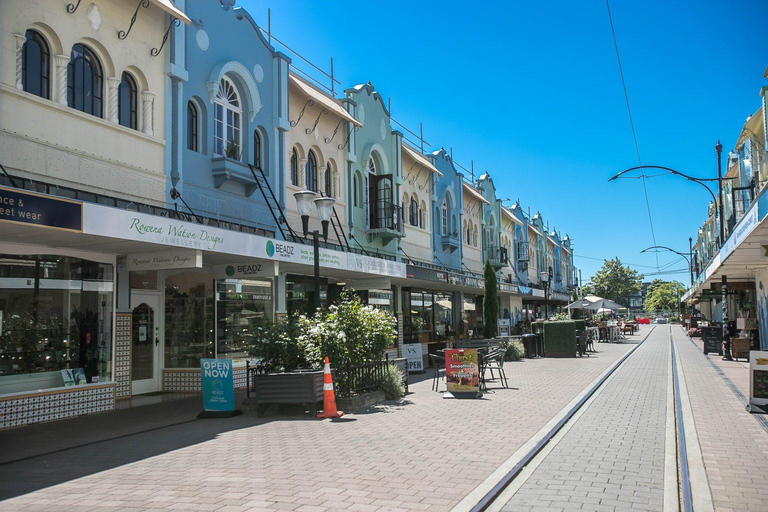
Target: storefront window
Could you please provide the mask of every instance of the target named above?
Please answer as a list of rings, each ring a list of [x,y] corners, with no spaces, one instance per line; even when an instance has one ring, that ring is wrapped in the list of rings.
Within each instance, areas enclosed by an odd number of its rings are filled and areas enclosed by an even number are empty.
[[[363,290],[355,292],[360,296],[363,303],[388,312],[394,314],[394,295],[392,291],[383,289],[374,289],[370,290]]]
[[[311,308],[314,291],[314,280],[312,276],[291,275],[286,276],[286,307],[289,314],[297,313],[309,315],[314,313]],[[334,284],[328,284],[327,279],[321,279],[320,286],[320,300],[323,307],[326,308],[339,299],[342,291],[342,287]]]
[[[482,337],[482,296],[466,295],[463,299],[463,303],[462,322],[464,326],[466,336],[470,338],[477,338]]]
[[[0,394],[5,393],[107,381],[112,377],[113,266],[72,257],[0,255]]]
[[[217,327],[217,358],[228,359],[238,362],[242,362],[252,356],[258,356],[257,343],[261,331],[271,322],[272,312],[272,282],[265,280],[248,280],[228,279],[217,281],[217,300],[216,305]]]
[[[142,290],[157,290],[157,271],[153,270],[148,271],[131,271],[129,279],[131,289]]]
[[[405,291],[406,298],[403,305],[407,307],[406,320],[406,333],[408,340],[412,343],[429,343],[433,341],[434,318],[433,301],[433,297],[431,292],[412,291]]]
[[[453,322],[453,306],[452,295],[449,293],[439,293],[435,295],[435,322],[436,334],[439,341],[445,341],[454,335]]]
[[[208,274],[197,272],[185,272],[165,277],[165,368],[200,368],[200,358],[214,358],[214,311],[213,278]]]

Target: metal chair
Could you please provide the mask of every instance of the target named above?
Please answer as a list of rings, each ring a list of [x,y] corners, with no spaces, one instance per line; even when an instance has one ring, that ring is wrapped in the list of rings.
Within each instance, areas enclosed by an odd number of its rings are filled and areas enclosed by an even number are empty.
[[[494,371],[495,370],[499,372],[499,379],[503,387],[508,389],[509,387],[504,368],[504,362],[506,353],[503,349],[486,356],[486,368],[491,372],[491,380],[495,380]]]
[[[591,357],[587,351],[587,347],[590,337],[589,331],[582,331],[578,337],[578,349],[580,357],[583,357],[585,354],[587,357]]]
[[[441,374],[444,378],[446,372],[445,365],[445,360],[436,354],[430,354],[429,359],[434,371],[433,376],[432,389],[437,392],[439,392],[439,385]]]

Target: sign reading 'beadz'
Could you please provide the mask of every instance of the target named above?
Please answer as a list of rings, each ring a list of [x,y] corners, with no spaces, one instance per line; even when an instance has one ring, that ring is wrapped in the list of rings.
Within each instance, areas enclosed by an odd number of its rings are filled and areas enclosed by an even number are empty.
[[[82,228],[82,203],[19,190],[0,187],[0,221],[23,224],[28,224],[70,231],[81,232]]]

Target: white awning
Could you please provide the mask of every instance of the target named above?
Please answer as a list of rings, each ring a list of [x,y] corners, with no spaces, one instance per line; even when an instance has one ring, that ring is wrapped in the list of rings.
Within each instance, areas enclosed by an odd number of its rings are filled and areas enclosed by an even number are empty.
[[[475,189],[466,183],[463,183],[463,188],[477,199],[486,204],[490,205],[492,203],[485,198]]]
[[[304,95],[320,104],[338,116],[359,127],[363,125],[359,122],[350,114],[334,99],[330,97],[294,74],[290,72],[289,77],[292,83],[298,87]]]
[[[174,17],[179,19],[186,24],[191,24],[191,20],[174,4],[173,0],[151,0],[151,2],[167,13]]]
[[[423,155],[418,151],[412,148],[408,145],[403,143],[402,148],[406,154],[407,154],[414,160],[418,163],[425,167],[429,170],[435,173],[440,177],[444,176],[438,169],[434,167],[430,161]]]

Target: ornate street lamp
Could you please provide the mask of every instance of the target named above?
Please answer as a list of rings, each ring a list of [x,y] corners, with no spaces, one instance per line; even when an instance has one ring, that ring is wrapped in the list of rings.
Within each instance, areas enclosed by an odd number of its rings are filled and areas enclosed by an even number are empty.
[[[540,271],[540,279],[544,285],[545,289],[544,319],[545,321],[549,319],[548,316],[548,304],[550,273],[550,271]]]
[[[318,217],[321,222],[323,234],[323,239],[327,241],[329,224],[332,215],[335,199],[327,197],[316,198],[316,192],[306,190],[293,193],[297,204],[298,213],[301,217],[304,237],[308,236],[309,226],[309,219],[312,212],[312,203],[314,203]],[[320,293],[319,243],[320,232],[317,229],[312,232],[314,259],[314,284],[315,292],[313,298],[313,311],[321,308]]]
[[[690,254],[688,255],[665,246],[652,246],[642,250],[641,253],[643,253],[652,249],[662,249],[676,254],[684,258],[688,264],[690,273],[691,285],[693,285],[693,272],[692,263],[690,258]],[[689,245],[691,241],[691,238],[689,238]]]

